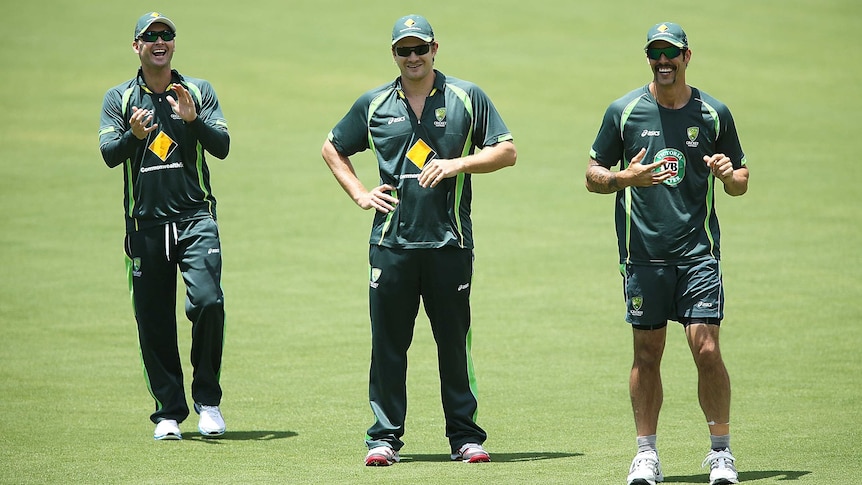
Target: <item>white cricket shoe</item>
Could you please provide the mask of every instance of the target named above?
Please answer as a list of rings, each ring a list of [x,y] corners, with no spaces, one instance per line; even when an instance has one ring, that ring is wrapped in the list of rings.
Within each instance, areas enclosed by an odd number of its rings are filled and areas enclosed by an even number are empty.
[[[387,446],[377,446],[369,450],[364,461],[366,466],[388,466],[400,461],[400,457],[398,452]]]
[[[658,455],[656,451],[642,451],[635,456],[632,462],[627,480],[628,485],[654,485],[663,481],[664,477],[662,473]]]
[[[702,467],[709,465],[710,469],[709,481],[709,485],[727,485],[739,483],[737,471],[734,464],[735,459],[728,448],[719,451],[713,450],[707,455],[702,464]]]
[[[182,438],[181,433],[176,420],[168,419],[164,419],[157,423],[154,433],[154,440],[181,440]]]
[[[212,406],[195,403],[194,407],[196,412],[200,415],[198,426],[199,431],[201,435],[212,437],[223,435],[226,429],[225,422],[218,406]]]
[[[468,443],[461,446],[457,452],[450,455],[451,460],[459,460],[465,463],[482,463],[491,461],[490,456],[486,450],[484,449],[482,445],[474,443]]]

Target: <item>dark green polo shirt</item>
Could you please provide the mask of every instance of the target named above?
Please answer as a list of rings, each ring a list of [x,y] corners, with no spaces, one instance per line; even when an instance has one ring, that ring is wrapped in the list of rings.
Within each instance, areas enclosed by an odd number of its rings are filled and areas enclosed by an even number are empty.
[[[621,263],[648,264],[679,264],[709,258],[720,259],[720,228],[714,205],[715,188],[721,186],[703,160],[703,156],[723,153],[731,159],[735,170],[747,164],[728,106],[694,87],[690,101],[681,109],[668,109],[659,105],[649,91],[648,85],[631,92],[612,103],[606,111],[601,127],[590,152],[591,157],[609,169],[621,161],[624,169],[633,157],[644,147],[647,151],[642,163],[646,164],[664,160],[662,167],[672,169],[676,174],[662,185],[649,187],[629,187],[616,193],[616,228]]]
[[[229,133],[215,91],[207,81],[183,76],[173,70],[173,82],[183,84],[191,93],[199,116],[194,122],[188,124],[175,114],[166,98],[171,95],[176,100],[176,94],[170,90],[164,93],[154,93],[146,88],[140,68],[137,77],[108,90],[104,97],[99,135],[101,153],[106,164],[110,167],[124,164],[124,210],[128,232],[167,223],[216,216],[216,200],[212,193],[209,173],[204,154],[206,150],[218,158],[225,158],[229,150]],[[129,123],[133,106],[154,111],[153,123],[159,126],[143,140],[137,139],[132,133]]]
[[[511,140],[512,136],[488,96],[476,84],[445,76],[436,70],[434,88],[426,100],[421,118],[417,119],[401,89],[400,79],[364,93],[331,131],[328,138],[340,154],[348,156],[367,149],[373,150],[378,161],[381,184],[389,184],[397,188],[394,194],[400,201],[395,210],[387,214],[375,213],[370,240],[371,244],[404,249],[445,247],[473,248],[471,216],[471,175],[462,173],[442,181],[435,187],[422,188],[417,181],[424,163],[434,158],[451,159],[473,154],[476,149]]]

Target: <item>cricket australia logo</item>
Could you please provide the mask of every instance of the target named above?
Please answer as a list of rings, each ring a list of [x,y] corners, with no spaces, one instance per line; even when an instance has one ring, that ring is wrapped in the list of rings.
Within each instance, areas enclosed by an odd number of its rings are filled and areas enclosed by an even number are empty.
[[[699,132],[699,127],[687,127],[687,133],[688,141],[686,141],[686,145],[691,148],[695,148],[700,144],[696,140],[698,136]]]
[[[685,175],[685,169],[686,163],[684,154],[679,150],[671,148],[665,148],[657,153],[652,162],[663,162],[660,166],[655,169],[656,172],[667,170],[671,171],[671,177],[662,183],[671,187],[676,187],[683,179]]]
[[[435,116],[436,120],[433,124],[437,127],[445,127],[447,123],[445,119],[446,115],[446,108],[442,107],[435,110]]]
[[[382,273],[382,269],[378,268],[371,268],[370,275],[370,283],[369,283],[371,288],[376,288],[380,285],[377,281]]]
[[[142,273],[141,270],[141,259],[140,257],[136,257],[132,259],[132,276],[136,277],[140,277]]]
[[[631,309],[629,313],[634,316],[642,316],[643,314],[642,308],[643,304],[643,297],[639,295],[640,296],[635,296],[630,299],[631,303]]]

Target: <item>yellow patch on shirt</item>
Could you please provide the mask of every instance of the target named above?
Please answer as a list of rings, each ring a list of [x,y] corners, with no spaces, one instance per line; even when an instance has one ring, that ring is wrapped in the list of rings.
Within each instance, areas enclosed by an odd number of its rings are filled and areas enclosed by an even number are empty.
[[[167,159],[177,146],[176,142],[163,132],[160,132],[154,139],[148,147],[150,151],[157,155],[162,161],[166,161]]]
[[[422,170],[424,164],[436,157],[436,153],[431,148],[428,144],[421,139],[420,139],[407,151],[406,158]]]

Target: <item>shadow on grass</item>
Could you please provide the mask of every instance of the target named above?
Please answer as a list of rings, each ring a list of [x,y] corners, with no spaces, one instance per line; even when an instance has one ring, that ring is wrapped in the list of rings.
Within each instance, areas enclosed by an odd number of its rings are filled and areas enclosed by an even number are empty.
[[[206,437],[196,434],[194,435],[188,434],[188,440],[201,441],[215,444],[221,441],[268,441],[289,438],[298,436],[298,433],[293,431],[229,431],[220,436],[214,437]]]
[[[546,460],[573,457],[585,456],[581,453],[545,452],[531,452],[507,453],[491,452],[491,463],[508,463]],[[401,462],[448,462],[452,461],[448,455],[442,454],[401,454]]]
[[[740,482],[746,482],[770,478],[774,478],[780,481],[798,480],[801,477],[810,474],[810,471],[787,471],[771,470],[767,471],[747,471],[739,472],[739,476]],[[701,484],[708,482],[708,474],[703,474],[684,476],[665,476],[664,483],[670,483]]]

